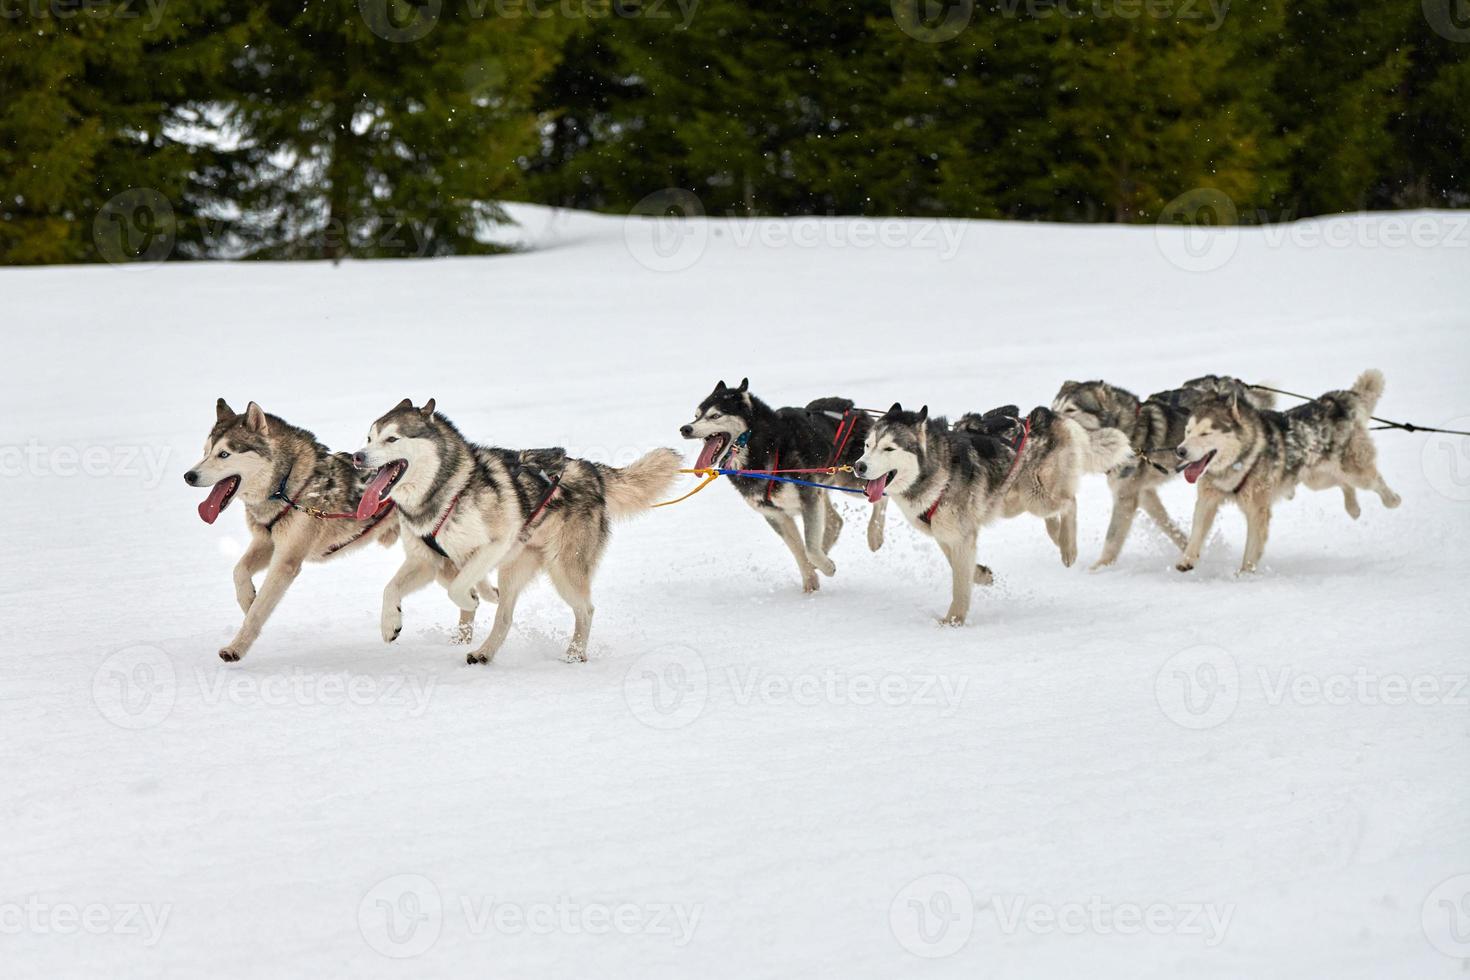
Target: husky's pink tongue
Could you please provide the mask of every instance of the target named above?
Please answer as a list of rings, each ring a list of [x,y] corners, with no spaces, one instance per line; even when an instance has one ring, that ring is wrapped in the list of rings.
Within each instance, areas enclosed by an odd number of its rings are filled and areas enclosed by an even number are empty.
[[[366,487],[357,507],[356,516],[358,520],[368,520],[376,514],[381,506],[383,497],[398,471],[398,463],[391,463],[380,468]]]
[[[238,477],[227,477],[214,485],[206,499],[198,505],[198,512],[202,520],[209,525],[214,523],[238,484]]]
[[[717,434],[706,438],[695,465],[695,469],[704,469],[713,466],[716,456],[728,441],[726,436]]]
[[[1216,452],[1212,451],[1189,465],[1184,469],[1184,475],[1187,482],[1194,485],[1207,467],[1215,454]]]
[[[874,480],[867,481],[865,489],[866,496],[869,501],[875,503],[881,499],[885,491],[888,478],[888,473]]]

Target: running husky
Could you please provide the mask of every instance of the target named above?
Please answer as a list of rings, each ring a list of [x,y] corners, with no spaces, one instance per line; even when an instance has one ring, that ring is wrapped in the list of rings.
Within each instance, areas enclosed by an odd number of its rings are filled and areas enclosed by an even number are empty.
[[[1052,403],[1052,410],[1092,431],[1112,427],[1127,435],[1135,455],[1106,474],[1113,499],[1113,510],[1102,553],[1093,569],[1113,564],[1120,554],[1140,505],[1182,552],[1188,538],[1170,518],[1156,490],[1175,475],[1167,464],[1182,437],[1192,406],[1211,395],[1233,395],[1259,409],[1269,409],[1274,405],[1273,396],[1229,377],[1210,375],[1185,382],[1182,387],[1153,394],[1142,401],[1125,389],[1100,381],[1064,382]]]
[[[1402,499],[1388,487],[1376,467],[1376,450],[1366,425],[1384,390],[1384,377],[1377,369],[1363,372],[1349,391],[1333,391],[1283,413],[1259,409],[1236,395],[1216,395],[1194,405],[1178,450],[1179,468],[1189,483],[1199,485],[1191,536],[1178,570],[1194,569],[1221,502],[1231,500],[1245,512],[1247,537],[1240,573],[1256,570],[1266,543],[1273,500],[1292,497],[1299,482],[1313,491],[1341,487],[1346,512],[1355,520],[1361,513],[1355,490],[1366,489],[1377,493],[1386,508],[1397,508]]]
[[[591,581],[609,536],[609,519],[629,516],[649,508],[672,484],[682,461],[672,449],[654,450],[622,469],[568,457],[559,449],[517,452],[472,444],[435,407],[434,399],[417,408],[406,398],[371,426],[366,446],[351,457],[355,466],[374,471],[358,506],[358,515],[371,514],[390,500],[397,505],[406,560],[384,590],[382,636],[390,643],[401,630],[401,597],[426,585],[445,557],[461,569],[448,586],[450,598],[471,617],[478,604],[477,585],[488,572],[499,569],[499,602],[491,633],[482,646],[467,656],[467,663],[489,663],[507,637],[519,593],[544,568],[557,592],[573,610],[575,626],[566,654],[568,661],[585,661],[592,616]]]
[[[982,415],[965,415],[951,428],[944,419],[929,419],[927,406],[910,413],[896,403],[870,430],[860,459],[853,466],[858,477],[867,477],[867,497],[875,502],[887,491],[913,526],[934,537],[952,567],[952,603],[941,623],[962,625],[968,613],[973,585],[990,583],[990,569],[974,564],[978,530],[1000,517],[1013,517],[1026,512],[1042,517],[1067,566],[1076,558],[1076,488],[1083,472],[1104,472],[1132,454],[1125,437],[1113,428],[1089,433],[1076,423],[1038,406],[1023,420],[1014,417],[1014,405]]]
[[[366,481],[355,472],[347,453],[332,453],[309,432],[287,423],[250,402],[245,413],[235,413],[222,397],[216,404],[217,419],[206,440],[203,458],[183,476],[187,485],[212,487],[197,512],[210,525],[237,496],[243,500],[251,541],[234,569],[235,594],[246,619],[233,640],[218,653],[222,660],[233,662],[242,659],[305,562],[325,561],[375,541],[390,547],[398,537],[398,518],[390,505],[360,517],[354,512]],[[469,642],[472,634],[472,615],[461,614],[457,642]],[[447,584],[456,570],[442,561],[431,571]],[[266,579],[257,595],[252,576],[268,567]]]
[[[731,389],[722,379],[696,409],[694,421],[681,427],[682,438],[705,441],[694,467],[763,470],[805,470],[850,466],[859,454],[872,420],[848,399],[826,398],[811,402],[804,408],[773,408],[750,394],[748,377]],[[818,572],[829,577],[837,570],[829,555],[844,525],[825,489],[755,477],[728,477],[748,505],[761,514],[787,546],[796,561],[805,593],[819,590]],[[857,489],[863,485],[844,472],[794,474],[795,478]],[[867,534],[870,550],[879,550],[883,540],[884,503],[879,500],[871,513]]]

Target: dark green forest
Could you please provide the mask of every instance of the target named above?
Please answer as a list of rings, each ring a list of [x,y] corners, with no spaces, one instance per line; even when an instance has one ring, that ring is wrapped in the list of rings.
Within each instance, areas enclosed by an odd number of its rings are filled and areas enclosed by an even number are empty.
[[[1277,221],[1359,209],[1470,207],[1470,3],[1465,0],[866,0],[291,0],[0,0],[0,264],[215,257],[320,258],[469,254],[494,250],[481,233],[508,199],[623,213],[663,188],[691,190],[709,215],[855,214],[1097,222],[1157,222],[1177,196],[1205,187],[1229,197],[1239,222]]]

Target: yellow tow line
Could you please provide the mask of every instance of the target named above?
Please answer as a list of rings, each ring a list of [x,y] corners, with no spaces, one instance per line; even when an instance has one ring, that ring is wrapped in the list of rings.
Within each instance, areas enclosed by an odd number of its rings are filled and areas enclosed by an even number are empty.
[[[687,493],[677,498],[652,505],[655,508],[667,506],[681,502],[693,496],[708,486],[721,475],[715,468],[692,468],[690,469],[681,469],[677,472],[699,475],[704,477],[701,483]]]

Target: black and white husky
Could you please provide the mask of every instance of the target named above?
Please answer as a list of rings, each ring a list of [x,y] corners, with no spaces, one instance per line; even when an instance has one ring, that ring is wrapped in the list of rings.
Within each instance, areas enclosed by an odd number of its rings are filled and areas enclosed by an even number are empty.
[[[401,597],[431,582],[437,562],[446,557],[460,570],[448,586],[449,596],[463,610],[473,613],[478,603],[477,584],[492,570],[498,570],[499,602],[491,633],[482,646],[467,656],[468,663],[489,663],[507,637],[519,593],[542,570],[573,611],[575,624],[566,659],[585,661],[592,616],[591,581],[610,534],[609,521],[647,510],[672,484],[682,461],[671,448],[652,451],[622,469],[567,456],[561,450],[512,451],[470,443],[436,407],[433,399],[417,408],[406,398],[371,426],[365,447],[352,456],[355,466],[374,471],[359,503],[359,514],[373,512],[390,499],[397,505],[406,561],[384,590],[381,635],[390,643],[401,631]]]
[[[929,419],[927,405],[914,413],[896,403],[873,425],[854,470],[867,480],[868,499],[891,496],[910,523],[935,539],[952,568],[952,601],[941,623],[961,625],[968,614],[973,584],[989,584],[989,570],[975,563],[978,530],[996,519],[1030,513],[1042,517],[1065,565],[1072,565],[1076,556],[1076,489],[1082,473],[1107,471],[1132,453],[1125,438],[1112,428],[1090,434],[1078,424],[1036,407],[1024,420],[1011,418],[1012,407],[983,415],[966,415],[952,427],[943,419]]]
[[[722,379],[697,407],[694,420],[679,429],[683,438],[705,442],[694,467],[751,470],[806,470],[851,466],[860,453],[872,420],[846,399],[825,397],[800,408],[790,407],[774,409],[750,393],[748,378],[737,387],[728,387]],[[755,477],[732,476],[728,479],[749,506],[761,514],[786,545],[797,563],[805,592],[819,589],[818,573],[831,577],[837,568],[829,555],[842,529],[842,519],[824,489]],[[863,484],[845,472],[790,474],[796,479],[859,489]],[[883,503],[877,500],[868,525],[868,544],[873,551],[882,546]]]

